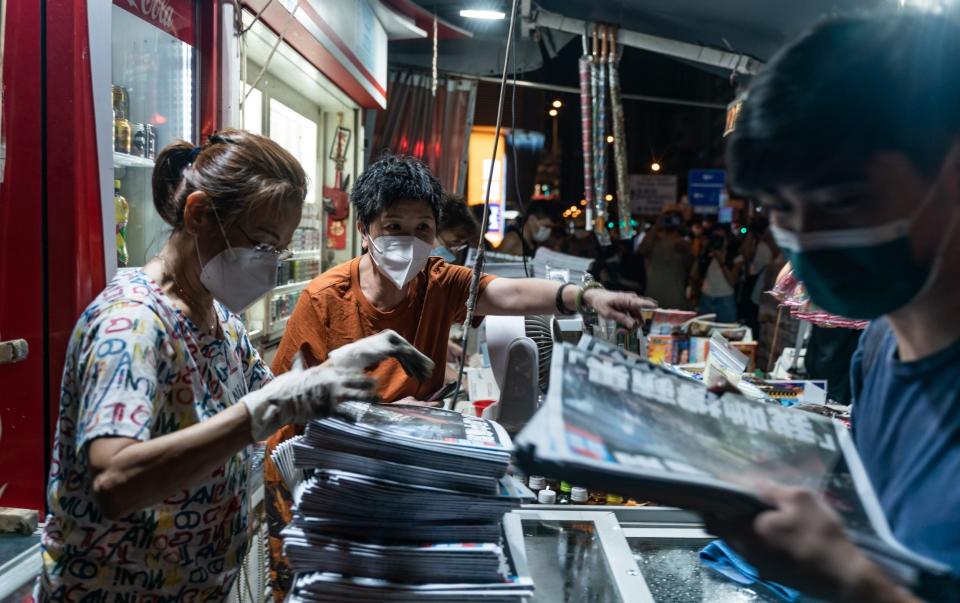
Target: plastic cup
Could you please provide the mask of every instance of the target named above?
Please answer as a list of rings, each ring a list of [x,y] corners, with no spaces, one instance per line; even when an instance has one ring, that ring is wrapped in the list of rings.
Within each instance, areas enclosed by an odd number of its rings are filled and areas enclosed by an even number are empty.
[[[485,409],[496,403],[496,400],[488,399],[478,400],[473,401],[473,405],[475,413],[478,417],[482,416]]]

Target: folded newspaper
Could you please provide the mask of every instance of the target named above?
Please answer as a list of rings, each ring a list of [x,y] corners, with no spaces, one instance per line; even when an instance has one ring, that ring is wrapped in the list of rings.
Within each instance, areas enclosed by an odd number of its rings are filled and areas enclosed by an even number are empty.
[[[304,437],[294,449],[297,467],[316,467],[318,462],[310,456],[309,449],[320,449],[335,453],[345,453],[391,463],[411,465],[414,472],[421,469],[459,473],[466,484],[495,491],[495,481],[504,475],[509,464],[512,446],[509,436],[498,424],[481,418],[468,416],[449,410],[412,405],[396,404],[380,405],[361,402],[346,402],[338,406],[337,412],[339,416],[311,422],[306,429]],[[442,479],[454,478],[449,475]]]
[[[652,364],[612,358],[608,344],[593,341],[581,348],[562,344],[554,351],[548,399],[515,441],[519,464],[526,472],[556,477],[600,490],[612,490],[641,499],[686,508],[723,519],[749,517],[769,507],[757,494],[757,485],[766,482],[808,487],[821,492],[842,518],[853,540],[906,583],[914,581],[918,571],[938,573],[944,566],[912,554],[895,541],[845,426],[828,418],[734,394],[714,395],[702,384]]]

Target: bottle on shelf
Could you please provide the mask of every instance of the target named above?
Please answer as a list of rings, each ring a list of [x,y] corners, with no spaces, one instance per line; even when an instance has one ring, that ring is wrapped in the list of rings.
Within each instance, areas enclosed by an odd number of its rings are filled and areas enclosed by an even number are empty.
[[[121,153],[130,154],[132,147],[132,130],[129,121],[124,118],[117,117],[114,123],[114,150]]]
[[[581,505],[588,504],[589,497],[587,489],[582,487],[575,487],[577,486],[571,488],[570,498],[571,504],[576,504]]]
[[[145,158],[152,160],[156,159],[157,134],[155,126],[148,124],[144,125],[146,136],[146,151]]]
[[[132,133],[131,152],[132,155],[140,157],[147,157],[147,144],[148,144],[146,127],[145,124],[139,123],[133,123],[131,126]]]
[[[542,476],[534,475],[530,475],[528,479],[528,487],[533,493],[535,498],[539,496],[539,492],[543,490],[545,486],[545,478]]]
[[[624,504],[624,500],[622,496],[616,494],[612,494],[608,493],[606,496],[606,505],[613,505],[620,506]]]
[[[117,257],[117,262],[119,267],[125,267],[128,263],[129,257],[126,240],[126,233],[129,216],[129,205],[127,201],[121,194],[121,180],[114,180],[114,204],[116,225],[115,230]]]
[[[587,504],[592,505],[607,505],[607,497],[606,493],[598,491],[593,491],[589,491]]]
[[[112,85],[112,105],[115,117],[121,117],[127,120],[129,109],[129,97],[126,88],[116,85]]]
[[[570,496],[572,488],[568,482],[564,481],[560,481],[559,486],[559,492],[557,500],[557,504],[571,504]]]
[[[129,119],[129,98],[127,90],[121,86],[113,85],[112,90],[112,100],[114,120],[114,151],[129,154],[132,148],[132,129]]]
[[[549,504],[551,505],[556,503],[557,497],[556,491],[549,488],[545,488],[540,490],[538,494],[538,498],[537,502],[541,504]]]

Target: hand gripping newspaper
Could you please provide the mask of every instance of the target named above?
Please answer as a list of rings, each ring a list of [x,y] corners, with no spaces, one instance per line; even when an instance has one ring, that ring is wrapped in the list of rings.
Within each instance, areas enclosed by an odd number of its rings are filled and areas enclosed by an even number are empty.
[[[612,489],[635,498],[685,508],[720,519],[743,520],[769,507],[757,494],[757,485],[766,482],[811,488],[821,493],[840,515],[852,540],[903,584],[912,586],[922,579],[935,581],[949,574],[945,566],[912,553],[895,541],[845,425],[825,417],[727,392],[718,396],[694,379],[628,356],[606,343],[593,340],[581,347],[559,344],[552,358],[550,388],[545,403],[515,441],[519,464],[526,472],[563,478],[599,490]]]

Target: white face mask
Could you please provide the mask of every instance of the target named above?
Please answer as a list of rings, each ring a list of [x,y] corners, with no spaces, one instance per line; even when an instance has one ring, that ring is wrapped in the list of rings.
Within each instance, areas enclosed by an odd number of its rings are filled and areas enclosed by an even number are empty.
[[[227,242],[227,248],[216,255],[203,265],[200,277],[201,282],[213,296],[232,312],[239,314],[276,286],[277,271],[280,258],[276,251],[231,246]]]
[[[549,227],[541,225],[537,229],[533,234],[532,237],[534,241],[540,243],[544,242],[550,238],[552,231]]]
[[[372,260],[381,273],[401,289],[412,280],[425,266],[432,250],[431,245],[414,236],[380,236],[375,239],[370,239],[369,252]]]

